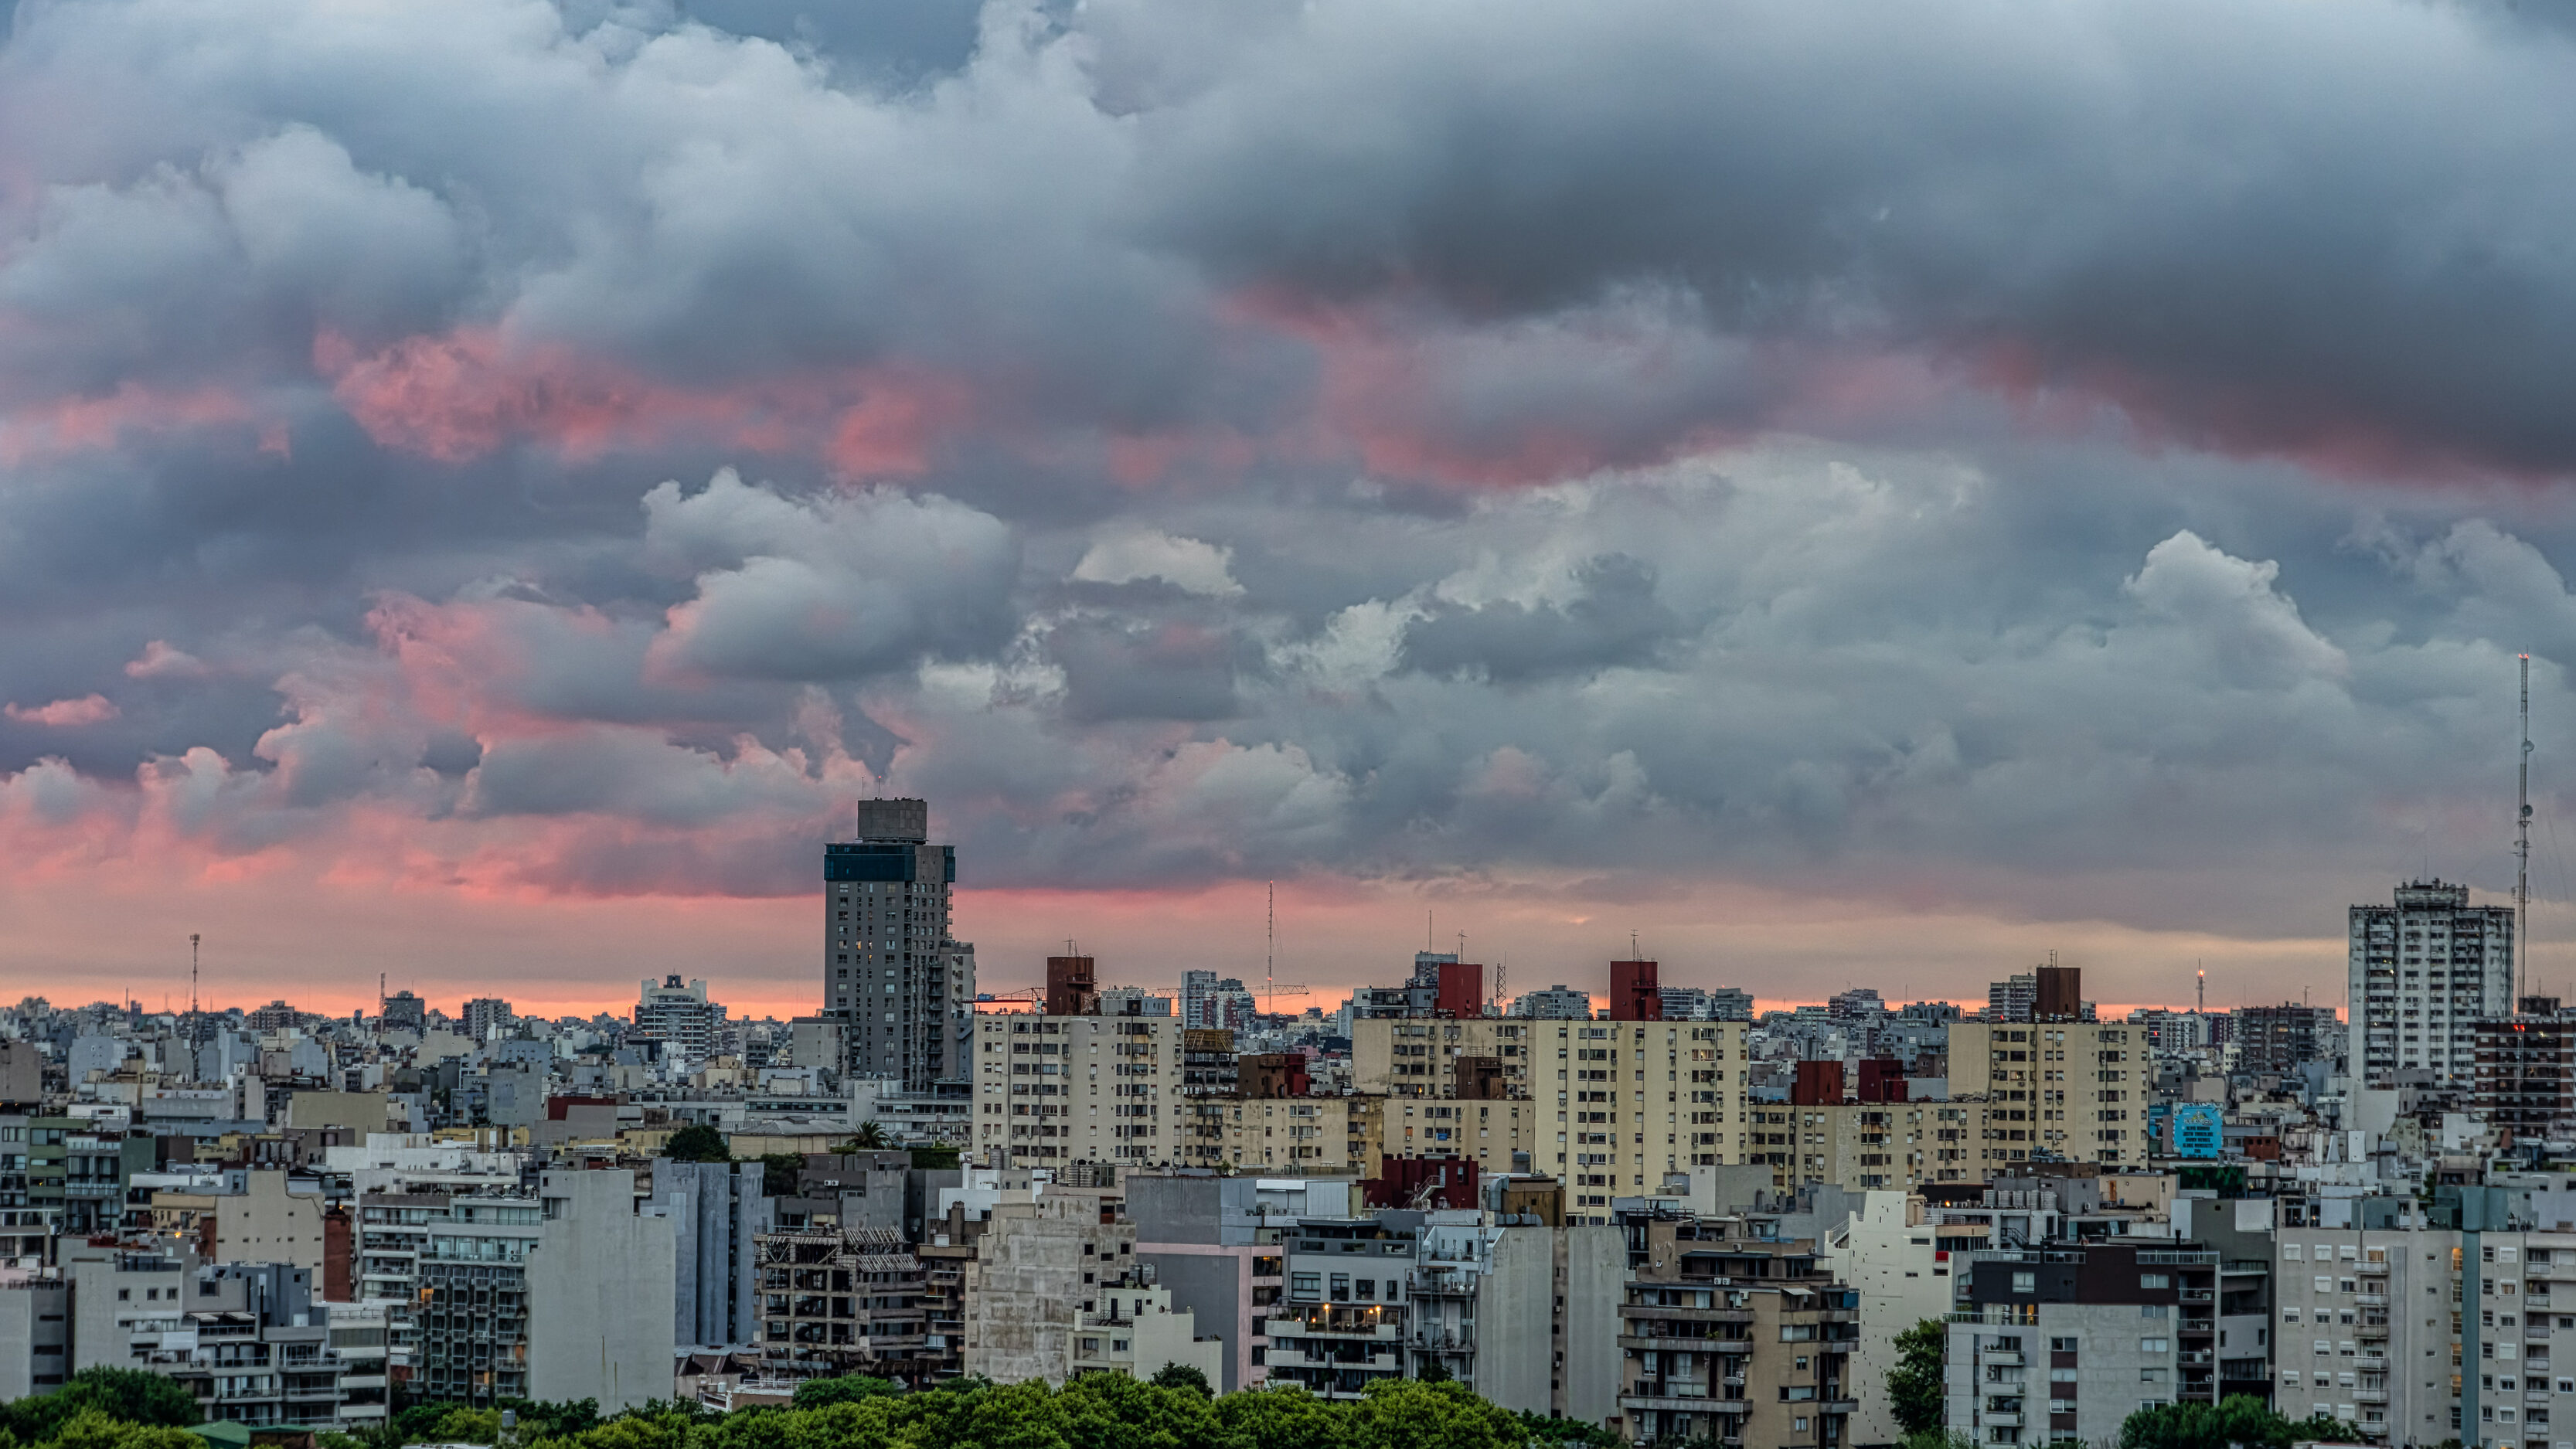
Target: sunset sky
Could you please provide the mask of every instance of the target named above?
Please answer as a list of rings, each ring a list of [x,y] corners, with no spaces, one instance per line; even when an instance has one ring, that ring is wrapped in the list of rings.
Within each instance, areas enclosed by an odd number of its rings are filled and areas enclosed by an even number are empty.
[[[2516,653],[2533,655],[2535,975],[2576,980],[2566,780],[2576,777],[2576,513],[2576,6],[2384,0],[1589,0],[892,0],[831,6],[779,0],[0,0],[0,992],[184,1002],[191,931],[218,1002],[372,1007],[379,975],[443,1004],[498,993],[533,1011],[623,1009],[641,976],[704,976],[737,1011],[812,1009],[818,848],[866,793],[922,795],[961,859],[959,921],[991,989],[1027,984],[1072,939],[1117,983],[1263,970],[1265,886],[1278,883],[1279,978],[1330,992],[1402,977],[1425,940],[1507,968],[1510,987],[1600,986],[1634,939],[1675,981],[1812,1001],[1849,985],[1961,1000],[2057,951],[2105,1005],[2188,1001],[2199,961],[2214,1004],[2343,997],[2343,909],[2418,873],[2511,889]]]

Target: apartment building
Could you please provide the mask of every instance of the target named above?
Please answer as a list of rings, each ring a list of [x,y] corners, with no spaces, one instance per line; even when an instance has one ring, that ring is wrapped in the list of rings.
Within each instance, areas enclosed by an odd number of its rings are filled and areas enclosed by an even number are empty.
[[[1567,1182],[1569,1209],[1593,1221],[1607,1221],[1612,1195],[1659,1188],[1665,1173],[1739,1162],[1745,1149],[1747,1056],[1744,1024],[1731,1022],[1612,1021],[1591,1023],[1544,1023],[1535,1027],[1533,1089],[1542,1114],[1531,1166]]]
[[[1117,1212],[1113,1197],[1059,1188],[1029,1202],[995,1205],[965,1271],[963,1371],[1008,1383],[1038,1379],[1060,1385],[1076,1372],[1112,1368],[1144,1377],[1173,1362],[1197,1367],[1213,1385],[1224,1374],[1223,1340],[1202,1335],[1190,1310],[1173,1305],[1168,1292],[1149,1283],[1135,1252],[1135,1225]]]
[[[1858,1325],[1857,1293],[1834,1279],[1809,1240],[1785,1242],[1751,1235],[1747,1219],[1688,1215],[1663,1200],[1642,1200],[1622,1209],[1617,1220],[1628,1241],[1630,1267],[1618,1311],[1622,1369],[1615,1426],[1633,1441],[1706,1440],[1780,1446],[1849,1446],[1861,1388],[1852,1376]]]
[[[259,1426],[361,1426],[384,1421],[389,1393],[380,1351],[344,1356],[333,1347],[331,1309],[314,1298],[311,1272],[285,1263],[205,1265],[184,1254],[137,1252],[111,1247],[83,1247],[65,1269],[70,1283],[72,1371],[93,1367],[146,1368],[172,1378],[195,1398],[205,1419]]]
[[[707,1351],[749,1347],[759,1335],[761,1312],[751,1266],[757,1255],[756,1241],[774,1225],[775,1205],[763,1190],[764,1169],[762,1163],[683,1162],[658,1157],[651,1163],[651,1198],[646,1211],[672,1221],[675,1251],[674,1334],[677,1343]]]
[[[1558,1313],[1551,1229],[1540,1226],[1497,1226],[1484,1222],[1482,1213],[1452,1210],[1427,1213],[1416,1237],[1415,1261],[1402,1280],[1402,1296],[1408,1308],[1404,1328],[1417,1377],[1436,1365],[1439,1373],[1506,1409],[1544,1414],[1553,1411],[1551,1382],[1555,1375],[1553,1322]]]
[[[1123,1182],[1128,1211],[1137,1231],[1136,1255],[1173,1294],[1173,1304],[1192,1311],[1200,1333],[1224,1341],[1221,1375],[1210,1380],[1224,1393],[1266,1383],[1269,1342],[1263,1328],[1286,1291],[1283,1227],[1304,1216],[1346,1216],[1353,1198],[1351,1179],[1138,1174]]]
[[[1280,1307],[1265,1323],[1269,1383],[1295,1383],[1314,1395],[1357,1400],[1371,1383],[1413,1376],[1406,1324],[1409,1306],[1403,1286],[1416,1261],[1423,1213],[1391,1210],[1363,1218],[1303,1219],[1282,1234],[1288,1282]]]
[[[1945,1376],[1947,1425],[1988,1445],[2116,1442],[2122,1422],[2139,1409],[2178,1402],[2184,1358],[2179,1331],[2186,1306],[2177,1268],[2215,1269],[2217,1254],[2194,1246],[2146,1241],[2133,1243],[2059,1241],[2028,1249],[1979,1252],[1968,1263],[1969,1278],[1949,1327]]]
[[[69,1284],[64,1280],[12,1276],[0,1281],[0,1402],[8,1402],[57,1389],[64,1383],[70,1370]]]
[[[1908,1188],[1934,1178],[1934,1156],[1947,1145],[1937,1139],[1941,1131],[1961,1131],[1973,1108],[1942,1103],[1883,1102],[1869,1103],[1755,1104],[1746,1111],[1746,1161],[1773,1166],[1775,1185],[1785,1190],[1811,1184],[1832,1184],[1860,1191]]]
[[[1183,1064],[1185,1030],[1176,1017],[1009,1014],[986,1014],[976,1021],[973,1146],[985,1153],[1006,1149],[1016,1163],[1104,1162],[1150,1166],[1197,1160],[1190,1151]]]
[[[927,1268],[896,1228],[852,1225],[765,1232],[756,1239],[759,1349],[765,1360],[797,1375],[866,1373],[919,1386],[931,1378],[927,1347]]]
[[[2142,1028],[2114,1023],[2045,1018],[2027,1023],[1959,1022],[1948,1027],[1951,1105],[1961,1109],[1974,1102],[1984,1117],[1977,1130],[1969,1174],[1954,1180],[1979,1181],[2035,1159],[2143,1166],[2151,1149],[2146,1117],[2151,1081]]]
[[[2440,1085],[2467,1090],[2475,1078],[2475,1022],[2511,1011],[2515,914],[2509,906],[2470,906],[2468,887],[2435,880],[2413,880],[2397,887],[2391,905],[2353,905],[2349,911],[2348,1003],[2352,1003],[2352,1075],[2369,1086],[2391,1086],[2400,1070],[2422,1068]]]
[[[2472,1115],[2497,1130],[2503,1143],[2576,1139],[2576,1017],[2563,1011],[2558,997],[2528,996],[2519,999],[2513,1015],[2482,1018],[2475,1027],[2476,1053]]]
[[[1363,1018],[1352,1022],[1352,1083],[1354,1092],[1399,1097],[1449,1097],[1497,1090],[1491,1083],[1499,1079],[1499,1096],[1530,1095],[1535,1044],[1550,1027],[1526,1020],[1479,1017],[1442,1018],[1425,1016]]]
[[[639,1214],[631,1172],[544,1171],[529,1191],[486,1191],[450,1196],[443,1215],[430,1215],[418,1258],[417,1365],[414,1390],[420,1397],[487,1406],[503,1398],[597,1399],[605,1410],[668,1396],[677,1339],[674,1329],[676,1238],[670,1218]]]

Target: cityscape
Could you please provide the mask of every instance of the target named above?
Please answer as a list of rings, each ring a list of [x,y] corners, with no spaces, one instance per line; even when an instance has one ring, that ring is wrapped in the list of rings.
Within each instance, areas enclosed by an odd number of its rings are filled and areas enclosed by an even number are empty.
[[[2576,833],[2576,20],[2569,0],[0,0],[0,1449],[2576,1449]]]
[[[1191,970],[1177,983],[1123,984],[1092,955],[1048,957],[1042,990],[979,992],[975,948],[952,934],[961,863],[926,800],[871,798],[812,856],[821,929],[814,1011],[787,1020],[735,1018],[706,979],[642,978],[630,1011],[547,1020],[493,996],[435,1005],[404,989],[344,1017],[269,1004],[169,1012],[28,998],[0,1014],[0,1396],[46,1395],[90,1370],[141,1366],[180,1385],[208,1420],[285,1431],[385,1434],[408,1405],[757,1408],[853,1378],[909,1389],[1186,1374],[1215,1394],[1281,1388],[1361,1404],[1387,1382],[1449,1382],[1505,1410],[1645,1443],[1899,1444],[1927,1426],[1893,1391],[1934,1327],[1932,1428],[1987,1444],[2111,1441],[2135,1412],[2248,1397],[2379,1445],[2440,1441],[2468,1422],[2538,1446],[2576,1387],[2551,1369],[2551,1279],[2576,1261],[2576,1008],[2515,992],[2517,909],[2432,878],[2347,909],[2353,1016],[2307,1004],[2099,1012],[2078,968],[2050,963],[2003,975],[1981,1003],[1888,1002],[1864,986],[1815,1005],[1761,1011],[1747,989],[1666,984],[1661,962],[1634,958],[1506,999],[1485,964],[1426,949],[1336,1005],[1271,1010],[1246,980]],[[2416,1320],[2392,1306],[2449,1284],[2455,1311]]]

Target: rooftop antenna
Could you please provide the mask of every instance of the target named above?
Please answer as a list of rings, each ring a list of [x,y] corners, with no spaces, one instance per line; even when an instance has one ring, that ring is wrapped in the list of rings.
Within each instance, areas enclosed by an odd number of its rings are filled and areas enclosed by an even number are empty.
[[[1275,1011],[1275,880],[1266,882],[1265,932],[1265,1006]]]
[[[2518,780],[2517,840],[2515,850],[2517,858],[2515,976],[2516,1007],[2527,985],[2528,946],[2527,941],[2529,830],[2533,812],[2529,799],[2529,763],[2533,748],[2529,732],[2529,653],[2519,655],[2520,685],[2520,750]]]
[[[2196,989],[2197,995],[2196,1014],[2206,1014],[2206,973],[2196,958]]]

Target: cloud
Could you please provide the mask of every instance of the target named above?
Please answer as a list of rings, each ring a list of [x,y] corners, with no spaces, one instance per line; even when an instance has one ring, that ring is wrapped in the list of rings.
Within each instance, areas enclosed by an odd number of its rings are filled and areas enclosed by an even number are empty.
[[[1239,597],[1243,590],[1230,574],[1232,550],[1195,539],[1176,537],[1157,530],[1145,530],[1097,540],[1085,552],[1071,574],[1075,581],[1116,585],[1151,579],[1193,593],[1219,598]]]
[[[196,679],[205,677],[211,672],[201,660],[163,640],[155,639],[148,642],[140,655],[125,664],[123,671],[128,677],[139,680],[162,679]]]
[[[987,652],[1014,631],[1008,600],[1017,577],[1019,551],[1002,521],[944,498],[877,492],[796,503],[724,471],[693,495],[668,482],[646,495],[646,549],[697,569],[695,597],[670,609],[668,632],[654,644],[653,661],[665,669],[782,680],[847,680],[907,667],[926,657]]]
[[[79,728],[101,724],[117,718],[120,712],[115,704],[101,695],[94,693],[77,699],[61,699],[40,706],[28,707],[12,702],[0,707],[0,713],[10,720],[53,728]]]
[[[2346,897],[2422,867],[2497,882],[2513,655],[2533,652],[2543,761],[2560,755],[2576,623],[2562,495],[2576,449],[2563,399],[2576,275],[2563,258],[2576,47],[2529,8],[2283,0],[1976,0],[1943,8],[1350,0],[810,7],[759,0],[460,0],[431,12],[270,1],[95,0],[23,7],[0,45],[0,599],[0,841],[33,868],[95,883],[139,860],[195,888],[335,878],[476,902],[797,895],[813,843],[861,792],[927,793],[982,891],[1218,892],[1250,878],[1598,917],[1742,894],[2145,938],[2182,914],[2287,953]]]

